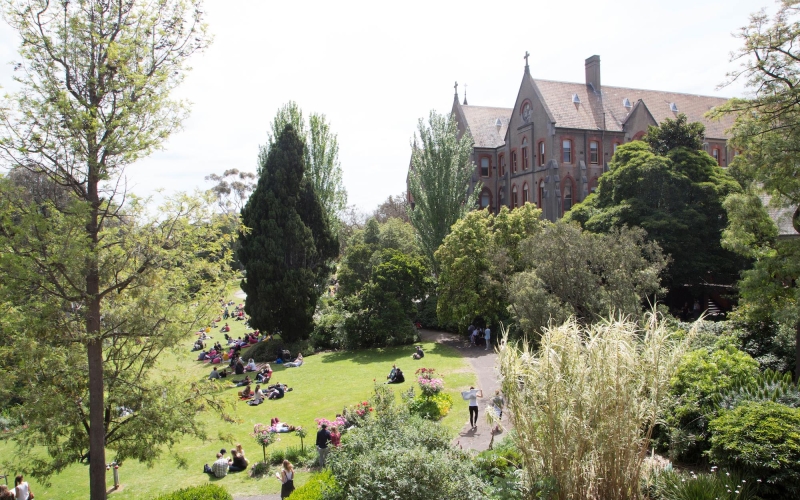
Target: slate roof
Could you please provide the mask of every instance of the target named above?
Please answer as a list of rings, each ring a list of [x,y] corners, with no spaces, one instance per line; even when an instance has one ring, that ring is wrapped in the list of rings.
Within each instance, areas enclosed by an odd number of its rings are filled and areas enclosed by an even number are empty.
[[[795,231],[792,223],[793,209],[784,207],[777,207],[771,204],[771,195],[762,192],[759,196],[770,217],[777,226],[779,238],[795,238],[800,237],[800,234]]]
[[[605,110],[605,131],[622,131],[624,122],[639,100],[642,100],[656,121],[660,123],[667,118],[673,119],[680,113],[684,113],[690,122],[698,121],[706,125],[706,138],[719,139],[727,139],[725,131],[733,125],[733,117],[729,116],[720,121],[712,121],[703,116],[709,110],[726,102],[727,98],[722,98],[681,93],[602,86],[602,98],[588,84],[552,81],[532,78],[532,83],[542,97],[557,127],[595,130],[603,129],[603,114]],[[573,94],[578,94],[580,101],[579,106],[573,103]],[[627,108],[622,104],[625,97],[631,102],[631,108]],[[670,111],[670,103],[677,104],[677,112]]]
[[[474,148],[497,148],[504,144],[504,139],[513,110],[509,108],[488,107],[463,105],[461,109],[464,115],[466,121],[466,125],[470,132],[475,142]],[[501,122],[501,126],[498,132],[497,123],[498,118]]]

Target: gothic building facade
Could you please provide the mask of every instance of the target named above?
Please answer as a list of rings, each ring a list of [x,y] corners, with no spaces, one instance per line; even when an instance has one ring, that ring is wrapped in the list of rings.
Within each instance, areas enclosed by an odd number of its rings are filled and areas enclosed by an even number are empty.
[[[684,113],[690,122],[699,121],[705,125],[704,149],[724,168],[734,153],[727,145],[725,130],[731,126],[731,121],[711,121],[704,116],[709,110],[724,103],[727,99],[680,93],[602,86],[599,56],[595,55],[585,60],[586,81],[582,84],[538,79],[531,76],[526,54],[524,74],[513,108],[471,106],[460,102],[456,85],[452,111],[461,133],[469,131],[474,140],[473,159],[476,167],[470,183],[471,191],[480,184],[479,205],[496,212],[501,206],[516,207],[528,202],[534,203],[542,209],[545,218],[554,221],[596,189],[599,177],[608,169],[608,162],[619,145],[642,137],[650,126]]]

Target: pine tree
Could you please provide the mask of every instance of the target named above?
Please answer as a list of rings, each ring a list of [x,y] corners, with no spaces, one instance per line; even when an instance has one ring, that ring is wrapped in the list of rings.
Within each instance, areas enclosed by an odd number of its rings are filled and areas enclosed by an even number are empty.
[[[330,229],[325,213],[311,183],[304,179],[304,143],[298,136],[292,125],[286,125],[271,147],[262,149],[259,168],[260,176],[256,187],[242,212],[243,224],[250,230],[240,236],[241,246],[238,256],[247,273],[240,286],[247,295],[245,306],[252,327],[281,334],[284,341],[289,342],[307,338],[311,331],[315,304],[331,271],[330,261],[338,254],[338,244]]]

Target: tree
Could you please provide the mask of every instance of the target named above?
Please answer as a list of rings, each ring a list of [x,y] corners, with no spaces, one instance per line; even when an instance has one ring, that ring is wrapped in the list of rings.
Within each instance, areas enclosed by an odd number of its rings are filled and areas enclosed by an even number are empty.
[[[315,305],[332,270],[331,262],[338,254],[338,244],[330,229],[322,206],[310,181],[304,177],[304,145],[290,124],[286,126],[269,151],[261,151],[258,183],[242,212],[242,223],[249,229],[240,235],[241,246],[238,255],[246,274],[240,286],[246,294],[245,310],[250,317],[250,326],[270,332],[279,332],[286,342],[308,338],[312,329]]]
[[[600,178],[597,191],[567,213],[566,219],[577,221],[590,232],[604,233],[616,228],[637,226],[645,230],[649,241],[655,241],[672,260],[665,277],[665,284],[670,291],[677,292],[687,286],[700,287],[707,283],[731,283],[744,264],[744,259],[720,246],[721,234],[727,223],[727,217],[722,202],[728,194],[742,192],[739,184],[706,153],[689,148],[683,144],[696,145],[696,137],[702,133],[702,127],[690,124],[680,127],[684,120],[666,120],[658,129],[651,128],[647,137],[660,149],[671,147],[665,154],[659,154],[644,142],[634,141],[618,148],[610,165],[610,171]]]
[[[234,168],[225,170],[222,175],[216,174],[210,174],[205,177],[205,181],[209,181],[217,183],[210,189],[217,198],[220,208],[227,213],[229,212],[240,213],[255,186],[255,182],[257,178],[256,173],[241,171]]]
[[[455,222],[466,214],[475,204],[480,185],[476,186],[472,193],[468,193],[468,183],[475,167],[471,159],[473,140],[467,132],[459,138],[456,120],[452,117],[440,115],[431,110],[427,126],[421,118],[418,124],[419,137],[415,134],[412,144],[412,155],[408,181],[408,187],[412,201],[412,208],[409,213],[409,219],[419,235],[421,245],[435,272],[439,271],[434,255]]]
[[[392,218],[397,218],[405,222],[410,222],[408,215],[408,204],[406,192],[403,192],[398,195],[391,195],[374,210],[373,216],[379,222],[383,223]]]
[[[731,131],[731,145],[741,153],[734,158],[730,168],[747,189],[748,198],[729,198],[727,205],[730,220],[724,241],[726,247],[756,260],[753,268],[744,272],[740,284],[740,307],[736,314],[751,323],[773,323],[789,325],[795,330],[795,380],[800,376],[800,313],[797,306],[800,295],[800,266],[796,263],[800,250],[800,240],[778,238],[777,228],[769,221],[757,195],[763,193],[769,195],[772,207],[791,212],[794,231],[800,232],[800,55],[797,45],[800,40],[800,8],[797,1],[784,0],[771,21],[764,11],[751,15],[749,24],[737,33],[744,46],[733,57],[742,61],[742,69],[729,75],[731,81],[744,78],[755,97],[748,99],[734,99],[716,110],[715,114],[734,114],[736,119]]]
[[[661,292],[660,276],[667,262],[656,243],[646,242],[644,232],[637,228],[612,229],[608,234],[595,234],[582,230],[575,224],[561,220],[545,227],[537,237],[528,238],[519,245],[525,270],[510,277],[509,296],[513,312],[523,331],[535,339],[552,322],[558,325],[571,317],[583,324],[590,324],[610,315],[640,319],[645,301]]]
[[[103,208],[114,219],[106,220],[97,238],[104,243],[96,252],[102,296],[100,330],[91,336],[86,332],[85,311],[88,302],[82,280],[90,242],[83,237],[89,208],[71,192],[67,203],[60,207],[55,202],[30,200],[30,194],[5,179],[0,179],[0,279],[0,303],[13,304],[13,315],[3,326],[8,333],[8,355],[0,357],[0,372],[9,383],[3,387],[2,399],[12,403],[4,408],[20,424],[11,435],[20,447],[14,458],[30,473],[45,478],[88,455],[105,465],[104,447],[114,451],[116,460],[136,459],[150,464],[182,435],[205,436],[197,413],[204,405],[222,409],[213,399],[213,385],[184,382],[181,374],[157,365],[159,356],[185,338],[186,333],[206,324],[231,276],[227,271],[229,237],[222,234],[223,218],[213,213],[211,196],[177,196],[149,214],[147,203],[134,197],[125,207]],[[100,428],[104,446],[97,454],[90,444],[91,418],[90,367],[85,346],[94,336],[102,341],[103,405]],[[43,446],[47,451],[47,459],[39,452]]]
[[[83,243],[81,260],[70,260],[74,270],[68,288],[60,288],[67,273],[55,267],[49,268],[51,285],[46,291],[64,300],[83,304],[79,314],[86,326],[77,338],[87,357],[89,405],[88,428],[91,456],[90,473],[91,499],[105,499],[105,418],[103,342],[115,333],[106,331],[102,322],[102,305],[112,292],[124,294],[156,265],[148,260],[143,267],[108,281],[101,254],[106,248],[126,248],[121,240],[102,241],[107,224],[119,218],[122,203],[114,202],[123,168],[159,147],[170,134],[178,128],[187,111],[185,104],[170,99],[170,92],[182,81],[188,57],[209,45],[200,0],[166,0],[154,3],[131,0],[123,2],[62,2],[55,4],[45,0],[4,0],[4,18],[22,37],[17,77],[22,89],[0,111],[2,130],[0,152],[8,163],[46,174],[77,195],[84,223],[75,238]]]
[[[306,169],[304,174],[315,190],[331,227],[336,233],[341,225],[339,220],[343,215],[347,202],[347,194],[342,182],[342,171],[338,156],[339,147],[337,134],[333,134],[324,114],[311,113],[307,127],[302,111],[296,102],[290,101],[279,109],[271,125],[267,150],[273,147],[277,137],[287,124],[291,124],[305,146],[304,155]]]
[[[510,304],[509,284],[513,274],[522,271],[522,261],[518,246],[522,240],[540,234],[544,227],[541,217],[541,211],[532,204],[527,204],[511,212],[506,206],[495,216],[485,210],[472,211],[454,224],[451,233],[447,235],[435,255],[439,266],[437,314],[440,323],[455,323],[462,330],[477,317],[488,323],[495,323],[509,319],[508,308]]]

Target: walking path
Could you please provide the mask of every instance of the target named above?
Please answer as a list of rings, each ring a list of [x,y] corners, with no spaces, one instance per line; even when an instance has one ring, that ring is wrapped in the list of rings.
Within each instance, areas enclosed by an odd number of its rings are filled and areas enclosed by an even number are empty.
[[[419,334],[423,341],[440,343],[454,348],[465,358],[469,361],[477,375],[478,381],[476,387],[483,390],[483,398],[479,398],[479,420],[477,429],[473,429],[469,426],[467,402],[460,399],[456,399],[454,407],[451,411],[462,412],[465,419],[464,426],[454,440],[454,444],[464,449],[483,451],[488,449],[492,440],[492,431],[484,413],[496,389],[500,388],[496,369],[497,353],[493,350],[486,350],[482,347],[472,346],[467,339],[449,333],[422,329]],[[236,496],[233,500],[280,500],[280,494],[253,496]],[[502,421],[503,426],[511,426],[505,415]],[[503,434],[496,434],[495,438],[499,439]]]

